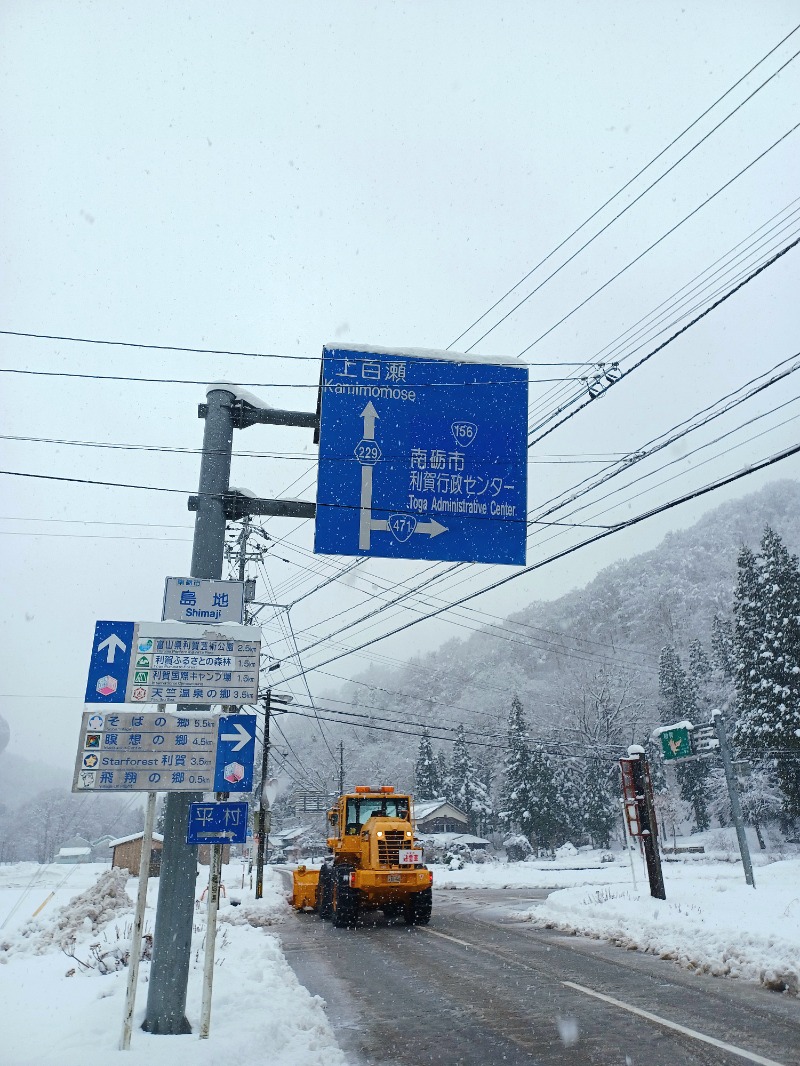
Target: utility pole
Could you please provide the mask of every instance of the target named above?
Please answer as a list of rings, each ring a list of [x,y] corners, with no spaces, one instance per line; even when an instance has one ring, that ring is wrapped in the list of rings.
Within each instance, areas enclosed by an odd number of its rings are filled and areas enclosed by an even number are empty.
[[[340,740],[339,745],[339,794],[340,796],[344,794],[344,758],[343,741]]]
[[[293,701],[293,696],[274,693],[268,687],[264,701],[264,733],[262,749],[261,781],[257,825],[258,845],[257,849],[255,899],[261,899],[263,894],[263,876],[268,835],[271,824],[271,817],[268,822],[267,814],[271,801],[267,791],[269,786],[267,777],[270,742],[271,703],[288,704]]]
[[[314,518],[316,510],[315,504],[304,501],[259,499],[229,489],[233,431],[259,424],[303,427],[317,430],[319,419],[317,413],[280,410],[254,404],[238,396],[233,386],[218,385],[208,389],[206,403],[199,406],[198,414],[205,422],[198,494],[188,498],[188,510],[196,512],[190,577],[220,580],[222,573],[225,545],[226,521],[237,521],[254,514],[288,517]],[[202,800],[200,792],[170,792],[165,805],[163,849],[146,1016],[142,1028],[154,1034],[177,1035],[192,1032],[185,1013],[197,871],[197,848],[185,843],[190,803]],[[189,716],[198,712],[196,705],[178,705],[178,711]]]
[[[721,711],[717,709],[712,712],[712,719],[716,730],[730,801],[732,816],[735,824],[739,848],[743,864],[746,882],[750,886],[755,888],[753,871],[736,778]]]
[[[192,1032],[185,1013],[197,871],[197,848],[185,843],[190,803],[201,801],[202,793],[169,792],[165,803],[164,836],[147,1007],[143,1029],[154,1034],[178,1035]],[[228,493],[232,450],[234,393],[222,387],[208,392],[190,577],[221,579],[222,573],[226,519],[225,498]],[[189,715],[196,713],[196,707],[183,706],[178,709]]]

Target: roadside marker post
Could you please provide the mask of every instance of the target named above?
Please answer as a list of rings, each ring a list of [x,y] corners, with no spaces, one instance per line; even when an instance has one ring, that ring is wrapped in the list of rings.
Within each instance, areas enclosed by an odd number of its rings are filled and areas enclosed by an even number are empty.
[[[130,946],[124,1017],[120,1050],[129,1050],[130,1046],[141,952],[141,944],[151,857],[157,793],[149,792],[147,800],[140,858],[138,892]]]
[[[221,879],[223,845],[216,843],[211,845],[207,902],[207,919],[202,992],[201,1014],[199,1039],[208,1039],[210,1026],[217,924]],[[227,799],[227,793],[220,792],[216,794],[216,801],[223,801]]]

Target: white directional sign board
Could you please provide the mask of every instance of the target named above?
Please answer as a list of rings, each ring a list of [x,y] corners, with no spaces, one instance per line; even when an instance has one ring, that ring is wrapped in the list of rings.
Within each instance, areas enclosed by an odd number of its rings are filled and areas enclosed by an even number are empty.
[[[244,608],[244,582],[180,577],[166,577],[162,614],[162,618],[195,624],[242,623]]]
[[[257,701],[260,646],[260,628],[227,624],[212,627],[175,622],[130,622],[98,621],[96,625],[84,702],[92,704],[148,703],[215,704],[251,704]]]
[[[256,731],[254,715],[216,716],[206,713],[190,714],[118,709],[113,707],[83,712],[72,791],[249,791],[252,787],[252,773]]]

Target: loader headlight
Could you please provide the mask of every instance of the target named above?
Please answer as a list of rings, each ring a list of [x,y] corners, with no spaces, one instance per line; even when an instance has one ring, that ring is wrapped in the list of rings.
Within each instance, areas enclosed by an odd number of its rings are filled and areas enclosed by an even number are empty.
[[[377,837],[381,837],[383,836],[383,832],[381,831],[377,831]]]

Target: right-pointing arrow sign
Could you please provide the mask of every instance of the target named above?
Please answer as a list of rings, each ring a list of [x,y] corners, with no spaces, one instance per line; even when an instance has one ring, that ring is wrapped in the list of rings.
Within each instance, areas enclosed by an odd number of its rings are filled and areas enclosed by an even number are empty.
[[[252,735],[237,721],[233,726],[237,733],[224,733],[220,734],[220,740],[227,742],[234,742],[233,752],[238,752],[252,739]]]
[[[390,531],[396,539],[402,543],[409,539],[412,534],[417,533],[427,534],[431,538],[448,531],[448,527],[446,527],[434,519],[424,522],[417,522],[414,516],[404,515],[393,515],[389,520],[373,519],[370,523],[371,530],[382,531]]]
[[[446,527],[435,520],[430,520],[416,525],[415,533],[427,533],[431,538],[435,537],[444,532],[448,532],[448,527]]]

